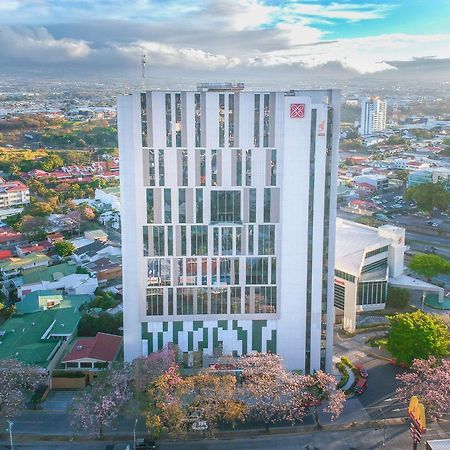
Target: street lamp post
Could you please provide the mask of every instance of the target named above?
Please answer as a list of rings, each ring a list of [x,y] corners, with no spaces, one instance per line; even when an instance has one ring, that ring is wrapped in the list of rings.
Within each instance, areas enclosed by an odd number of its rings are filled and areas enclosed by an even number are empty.
[[[379,409],[382,415],[383,419],[383,437],[382,448],[386,447],[385,446],[386,438],[386,418],[383,410],[382,407],[379,407]]]
[[[12,431],[12,427],[14,424],[15,423],[10,420],[8,420],[9,433],[10,437],[10,449],[13,450],[13,440]]]
[[[134,443],[133,446],[133,450],[137,449],[136,448],[136,428],[138,420],[138,418],[136,418],[135,421],[133,433],[133,439]]]

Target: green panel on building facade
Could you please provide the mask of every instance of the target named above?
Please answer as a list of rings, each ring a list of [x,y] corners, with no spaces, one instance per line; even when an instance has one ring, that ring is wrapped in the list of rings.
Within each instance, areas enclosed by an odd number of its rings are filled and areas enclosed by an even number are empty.
[[[158,332],[157,337],[158,335],[158,350],[162,350],[163,348],[163,332]]]
[[[167,332],[168,330],[168,322],[163,322],[163,331]]]
[[[153,348],[153,333],[149,333],[148,336],[148,354],[149,354],[153,353],[154,349]]]
[[[198,342],[198,349],[201,350],[202,350],[208,347],[208,330],[207,328],[203,328],[203,340]]]
[[[267,352],[276,353],[276,344],[277,334],[276,330],[272,330],[271,335],[271,339],[267,341]]]
[[[179,321],[175,321],[174,323],[173,321],[173,343],[178,345],[178,333],[182,331],[183,331],[183,322]]]
[[[262,350],[262,329],[267,326],[267,321],[265,320],[256,320],[252,321],[252,350],[259,352],[263,351]]]
[[[218,327],[222,328],[224,330],[228,330],[228,321],[226,320],[219,320],[218,323]]]
[[[201,329],[199,328],[203,328],[203,321],[193,321],[193,330],[195,331]]]
[[[188,334],[188,351],[193,351],[193,331],[189,331]]]
[[[233,320],[232,322],[232,326],[233,330],[236,330],[240,327],[238,327],[238,322],[237,320]]]
[[[248,334],[246,330],[245,330],[241,327],[237,327],[237,333],[238,341],[239,339],[242,343],[242,353],[243,355],[247,354],[248,350],[248,346],[247,337]]]

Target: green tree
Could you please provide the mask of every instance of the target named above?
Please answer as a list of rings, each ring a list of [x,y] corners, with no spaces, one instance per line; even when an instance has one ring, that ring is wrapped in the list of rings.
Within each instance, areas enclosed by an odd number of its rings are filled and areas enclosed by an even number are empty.
[[[121,313],[113,315],[102,311],[99,315],[84,314],[81,318],[78,325],[78,335],[87,337],[94,336],[99,332],[114,334],[118,335],[122,334],[123,318]]]
[[[400,363],[405,363],[409,365],[415,359],[428,359],[430,356],[443,357],[448,354],[448,343],[450,338],[450,334],[447,327],[440,317],[431,314],[427,314],[419,310],[412,313],[399,314],[391,316],[387,316],[389,321],[388,340],[387,348],[397,360]]]
[[[432,278],[439,274],[443,274],[450,273],[450,263],[445,259],[440,256],[431,254],[417,254],[413,256],[409,265],[409,268],[418,274],[426,277],[429,282]]]
[[[450,202],[450,193],[447,192],[442,183],[426,183],[408,188],[403,198],[407,201],[414,200],[419,208],[424,211],[430,212],[435,208],[442,211],[447,210]]]
[[[64,162],[60,156],[53,154],[52,154],[47,157],[43,159],[41,166],[42,170],[47,171],[45,172],[50,172],[54,170],[63,166]]]
[[[55,250],[58,255],[62,257],[66,257],[71,255],[75,252],[76,248],[74,244],[68,241],[60,241],[62,242],[57,242],[55,245]]]
[[[411,296],[410,292],[407,289],[395,287],[389,287],[387,301],[386,306],[390,308],[404,308],[408,306],[410,302]]]
[[[20,223],[19,229],[21,233],[25,235],[28,239],[33,240],[40,240],[45,238],[47,233],[48,223],[48,219],[45,217],[25,215],[22,219]]]

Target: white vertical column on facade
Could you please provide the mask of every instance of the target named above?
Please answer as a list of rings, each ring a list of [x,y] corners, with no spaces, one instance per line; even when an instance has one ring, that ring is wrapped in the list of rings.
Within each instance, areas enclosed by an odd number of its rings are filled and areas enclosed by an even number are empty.
[[[124,317],[124,356],[126,361],[130,361],[141,355],[141,326],[145,305],[145,282],[146,278],[145,261],[143,254],[143,236],[142,227],[145,222],[145,205],[143,175],[143,166],[141,134],[140,94],[135,94],[131,96],[121,96],[118,100],[119,111],[118,120],[120,157],[120,163],[122,176],[121,189],[121,219],[123,248],[122,253],[123,279]]]
[[[245,150],[253,147],[253,129],[254,107],[253,103],[254,95],[253,93],[245,92],[240,92],[235,95],[235,127],[237,128],[237,132],[235,132],[236,140],[236,145],[243,150],[243,164],[245,168]],[[245,186],[245,179],[243,183]]]
[[[310,371],[320,370],[321,345],[321,325],[322,303],[322,286],[324,230],[324,209],[325,187],[326,140],[326,131],[327,107],[322,104],[312,104],[310,107],[316,109],[317,113],[316,128],[312,130],[315,135],[314,175],[314,189],[313,232],[311,278],[311,325],[310,330],[311,334],[310,343]]]
[[[282,297],[280,303],[280,316],[277,329],[277,352],[283,356],[288,369],[305,369],[306,286],[307,285],[308,211],[309,178],[306,174],[308,170],[310,149],[309,140],[304,138],[309,135],[311,116],[311,105],[309,97],[291,96],[286,96],[284,107],[284,133],[283,162],[281,182],[282,193],[280,205],[281,209],[281,254],[278,259],[281,275],[278,281],[281,288]],[[305,104],[305,118],[290,118],[290,107],[292,103]]]
[[[341,92],[333,89],[329,91],[329,103],[333,110],[333,115],[331,152],[331,162],[330,197],[329,230],[328,265],[329,268],[328,275],[327,306],[327,312],[326,357],[325,370],[331,372],[332,368],[333,342],[334,308],[334,282],[336,223],[337,196],[339,148],[340,124]]]
[[[153,91],[151,94],[151,107],[152,111],[151,120],[151,125],[153,140],[153,146],[155,149],[162,148],[166,147],[166,139],[165,106],[165,97],[163,92],[157,92]]]
[[[209,149],[217,149],[219,142],[219,109],[218,94],[214,92],[215,93],[207,92],[205,100],[205,117],[206,139],[205,146]]]
[[[229,126],[229,94],[224,94],[224,131],[224,147],[222,147],[222,186],[227,187],[232,187],[231,155],[231,151],[229,148],[228,140]]]

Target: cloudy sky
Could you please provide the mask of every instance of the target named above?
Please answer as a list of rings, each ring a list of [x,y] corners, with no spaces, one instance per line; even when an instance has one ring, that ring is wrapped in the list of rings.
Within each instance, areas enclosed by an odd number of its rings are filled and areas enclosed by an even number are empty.
[[[450,73],[450,0],[255,0],[0,0],[0,71],[31,73],[101,76],[105,74],[139,74],[140,54],[145,53],[149,62],[148,76],[175,78],[192,77],[214,79],[248,77],[302,77],[321,76],[339,79],[364,76],[413,77],[427,77],[446,80]]]

